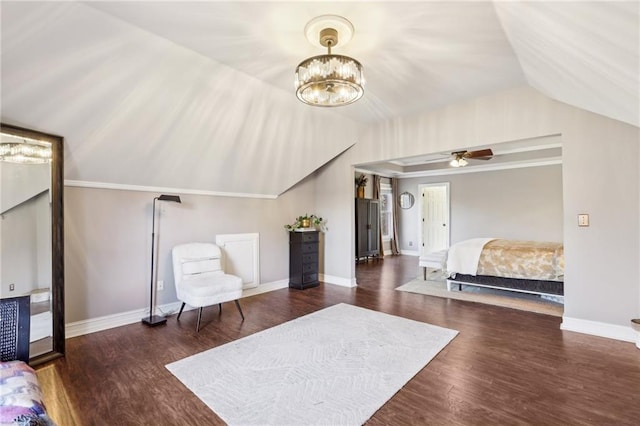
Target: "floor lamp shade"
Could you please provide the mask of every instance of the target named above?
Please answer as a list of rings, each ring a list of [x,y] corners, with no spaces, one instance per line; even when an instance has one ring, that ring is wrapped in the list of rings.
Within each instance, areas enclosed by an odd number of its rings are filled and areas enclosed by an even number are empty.
[[[155,265],[154,261],[155,257],[155,228],[156,206],[156,201],[176,202],[181,203],[180,197],[175,195],[167,195],[163,194],[153,199],[152,222],[152,233],[151,256],[151,267],[150,290],[150,299],[149,316],[142,319],[143,323],[149,326],[155,326],[167,323],[166,322],[166,318],[163,316],[154,315],[154,277]]]

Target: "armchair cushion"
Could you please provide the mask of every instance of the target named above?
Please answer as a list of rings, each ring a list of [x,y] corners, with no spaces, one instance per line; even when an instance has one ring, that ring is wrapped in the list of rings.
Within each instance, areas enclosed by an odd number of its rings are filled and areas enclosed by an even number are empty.
[[[190,259],[182,259],[182,272],[184,276],[191,275],[200,274],[204,273],[217,271],[222,274],[221,268],[220,259],[216,259],[209,257],[210,258]]]

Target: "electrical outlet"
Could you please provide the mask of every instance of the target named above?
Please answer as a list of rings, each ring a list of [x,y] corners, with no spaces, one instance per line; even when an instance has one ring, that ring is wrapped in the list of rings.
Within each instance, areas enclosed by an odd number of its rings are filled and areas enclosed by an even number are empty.
[[[588,227],[589,225],[589,215],[587,214],[578,214],[578,226],[583,227]]]
[[[12,282],[9,286],[9,291],[14,291],[15,289],[15,284],[13,283]]]
[[[412,247],[413,245],[413,241],[409,241],[409,246]]]
[[[158,281],[157,282],[157,290],[160,291],[164,290],[164,281],[160,280]]]

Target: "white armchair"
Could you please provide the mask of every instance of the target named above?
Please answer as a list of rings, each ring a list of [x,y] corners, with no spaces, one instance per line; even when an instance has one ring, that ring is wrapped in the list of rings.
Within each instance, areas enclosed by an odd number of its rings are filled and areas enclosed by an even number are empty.
[[[241,278],[233,275],[225,274],[222,268],[221,250],[217,245],[209,243],[188,243],[174,247],[172,252],[175,288],[178,300],[183,302],[177,317],[178,321],[186,304],[199,309],[196,330],[199,331],[203,307],[218,304],[221,312],[223,302],[234,301],[243,321],[244,316],[238,300],[241,296],[243,284]]]

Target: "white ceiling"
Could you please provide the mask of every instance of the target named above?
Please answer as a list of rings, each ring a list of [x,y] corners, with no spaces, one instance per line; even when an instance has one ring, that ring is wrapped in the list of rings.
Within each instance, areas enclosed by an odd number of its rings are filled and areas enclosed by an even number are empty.
[[[307,57],[327,53],[308,42],[304,34],[305,25],[314,17],[325,14],[337,14],[351,21],[355,29],[353,39],[343,48],[337,47],[334,52],[353,56],[363,64],[367,81],[365,98],[357,106],[347,107],[342,113],[363,122],[394,117],[497,91],[526,83],[519,61],[505,35],[491,2],[460,3],[454,2],[292,2],[144,2],[91,2],[91,6],[234,68],[289,93],[293,93],[293,73],[296,65]]]
[[[232,2],[210,1],[188,2],[97,2],[88,3],[94,7],[288,92],[292,92],[294,68],[302,59],[325,52],[307,42],[303,27],[314,17],[325,14],[337,14],[350,20],[355,28],[354,38],[346,45],[333,51],[356,57],[364,66],[367,80],[366,97],[357,108],[349,107],[345,114],[362,121],[391,118],[528,83],[548,95],[577,106],[639,125],[639,6],[639,2],[526,2],[392,1],[380,2],[360,1]]]
[[[221,1],[1,2],[2,17],[2,120],[61,134],[66,137],[66,178],[75,180],[259,194],[279,194],[354,144],[362,126],[381,120],[410,114],[526,84],[557,100],[639,126],[640,3],[634,2],[346,1],[334,2]],[[364,65],[367,82],[364,98],[352,105],[323,111],[299,103],[293,92],[293,73],[296,65],[306,57],[324,53],[306,40],[303,29],[308,20],[323,14],[339,14],[352,21],[356,31],[350,43],[333,51],[355,57]]]

